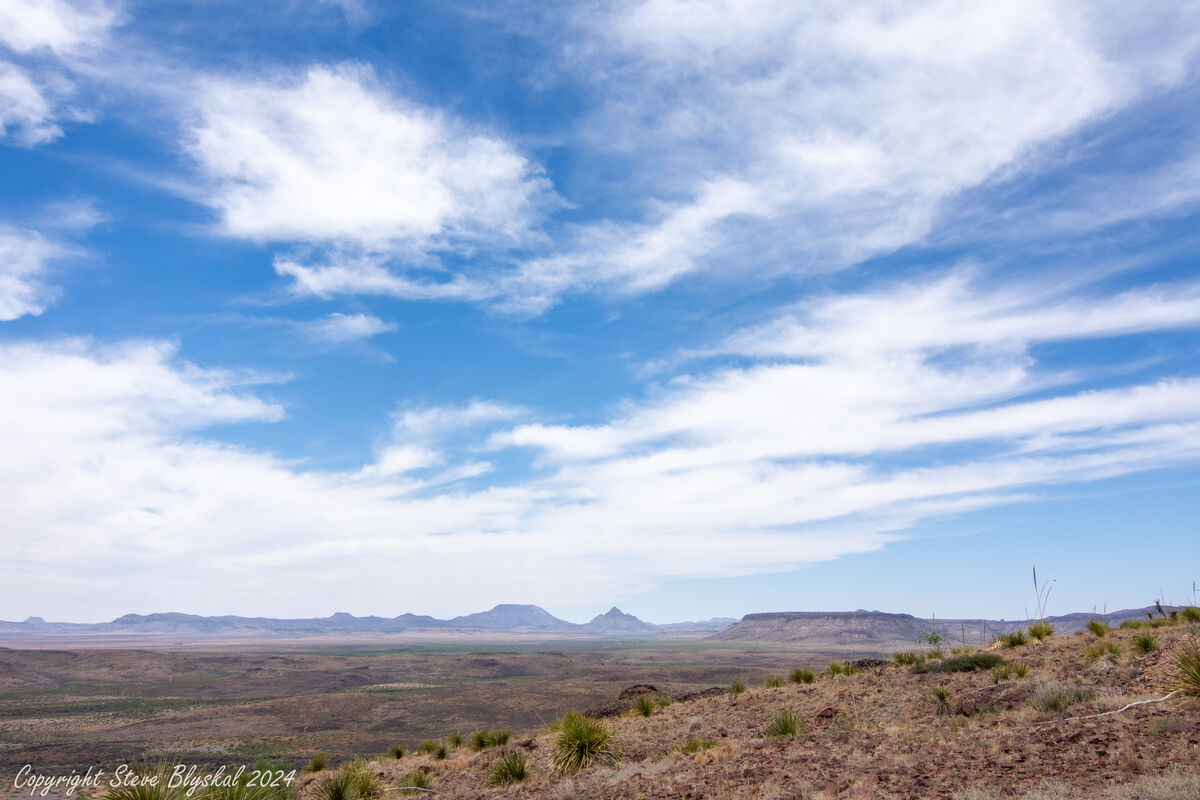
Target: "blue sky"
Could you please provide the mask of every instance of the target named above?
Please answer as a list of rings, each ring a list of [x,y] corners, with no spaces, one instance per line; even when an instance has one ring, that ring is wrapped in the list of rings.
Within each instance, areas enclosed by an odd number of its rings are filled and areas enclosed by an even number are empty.
[[[93,621],[159,610],[280,616],[471,612],[501,602],[530,602],[580,622],[613,605],[658,622],[760,611],[873,608],[925,615],[1019,617],[1034,603],[1029,567],[1055,582],[1050,613],[1187,601],[1200,574],[1195,524],[1200,506],[1200,7],[1039,2],[867,4],[648,0],[598,4],[288,2],[271,4],[0,1],[0,537],[7,574],[0,615]]]

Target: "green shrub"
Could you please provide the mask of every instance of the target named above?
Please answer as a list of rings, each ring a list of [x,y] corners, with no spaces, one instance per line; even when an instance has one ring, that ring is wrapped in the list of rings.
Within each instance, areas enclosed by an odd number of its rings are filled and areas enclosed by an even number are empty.
[[[1111,640],[1098,641],[1098,640],[1084,650],[1084,655],[1090,661],[1095,661],[1103,658],[1116,663],[1120,660],[1122,653],[1122,647],[1119,642]]]
[[[405,795],[423,795],[428,794],[420,790],[431,790],[433,783],[431,774],[422,770],[416,770],[401,779],[402,786],[401,793]]]
[[[1055,628],[1050,624],[1040,619],[1028,628],[1028,633],[1030,637],[1039,641],[1046,638],[1053,636],[1055,632]]]
[[[1174,670],[1171,676],[1176,689],[1189,696],[1200,697],[1200,646],[1195,643],[1187,643],[1174,658]]]
[[[994,653],[977,653],[967,656],[962,656],[946,659],[935,665],[930,665],[930,671],[941,672],[969,672],[994,668],[1004,664],[1004,658]]]
[[[1075,687],[1069,687],[1058,685],[1048,685],[1037,690],[1031,697],[1029,701],[1034,708],[1044,713],[1054,712],[1058,713],[1065,712],[1071,705],[1088,700],[1090,696],[1085,690]]]
[[[703,739],[695,737],[689,737],[686,743],[680,746],[679,750],[684,753],[695,753],[700,751],[709,749],[716,746],[715,740],[707,739]]]
[[[396,745],[391,748],[388,755],[392,758],[397,759],[403,758],[405,754],[403,747],[399,745]]]
[[[966,645],[954,648],[950,653],[954,656],[960,656],[969,655],[975,652],[975,648]]]
[[[1090,619],[1085,628],[1098,638],[1102,638],[1111,630],[1109,625],[1105,621],[1098,619]]]
[[[1024,631],[1017,631],[1004,634],[998,638],[1004,647],[1013,648],[1024,645],[1029,642]]]
[[[1187,606],[1182,609],[1181,616],[1184,621],[1192,623],[1200,623],[1200,607],[1194,606]]]
[[[777,688],[782,687],[784,682],[782,677],[778,676],[771,676],[764,681],[764,686],[768,688]]]
[[[1136,636],[1133,641],[1134,649],[1143,654],[1147,654],[1159,649],[1159,642],[1154,636],[1148,633],[1141,633]]]
[[[925,657],[929,659],[940,659],[944,658],[944,651],[940,648],[933,648],[926,652]]]
[[[327,768],[327,759],[323,753],[317,753],[312,759],[306,769],[311,772],[320,772]]]
[[[775,716],[764,728],[764,734],[770,738],[777,739],[794,737],[799,732],[800,722],[794,713],[788,709],[782,709]]]
[[[745,692],[747,688],[744,682],[740,681],[734,681],[730,687],[730,691],[734,694],[740,694]]]
[[[558,723],[558,733],[554,741],[551,759],[555,771],[560,774],[572,774],[594,763],[616,763],[620,756],[615,738],[604,724],[593,718],[578,712],[569,712]]]
[[[915,651],[900,651],[893,654],[893,660],[895,664],[902,666],[910,666],[918,662],[919,656]]]
[[[1146,623],[1138,620],[1127,619],[1122,622],[1119,627],[1122,629],[1139,629],[1145,627]]]
[[[643,695],[638,697],[633,710],[638,714],[645,717],[651,716],[656,707],[654,700],[649,695]]]
[[[797,668],[792,670],[789,676],[790,680],[794,683],[801,684],[812,684],[816,677],[816,673],[812,669],[804,668]]]
[[[494,787],[508,785],[525,780],[529,773],[529,767],[525,755],[518,750],[511,750],[501,754],[493,764],[488,773],[486,785]]]

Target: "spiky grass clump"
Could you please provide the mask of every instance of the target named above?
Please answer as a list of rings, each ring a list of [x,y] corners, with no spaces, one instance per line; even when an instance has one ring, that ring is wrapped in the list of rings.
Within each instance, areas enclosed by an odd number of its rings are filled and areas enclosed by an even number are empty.
[[[439,746],[439,743],[433,740],[424,740],[419,746],[419,752],[423,754],[433,754]]]
[[[1090,694],[1081,688],[1052,684],[1040,688],[1031,696],[1029,702],[1036,709],[1044,713],[1059,713],[1064,712],[1072,705],[1090,699]]]
[[[1183,608],[1180,614],[1183,621],[1191,623],[1200,623],[1200,607],[1194,606],[1188,606]]]
[[[1126,630],[1133,629],[1140,629],[1145,627],[1146,623],[1139,620],[1128,619],[1123,621],[1122,621],[1119,627]]]
[[[1028,633],[1030,637],[1039,641],[1054,635],[1055,631],[1054,626],[1042,620],[1039,621],[1028,627]]]
[[[315,800],[357,800],[357,795],[354,783],[353,776],[344,770],[340,770],[321,779],[316,785],[314,793]]]
[[[833,662],[828,665],[827,669],[827,673],[831,679],[837,675],[841,675],[852,676],[856,671],[852,662],[848,661],[842,662]]]
[[[572,774],[594,763],[616,763],[620,758],[620,753],[614,736],[604,724],[594,718],[578,712],[571,712],[562,717],[558,725],[558,733],[553,744],[552,765],[558,774]]]
[[[203,800],[281,800],[285,798],[294,798],[295,794],[291,788],[283,785],[277,788],[261,784],[249,785],[250,778],[249,774],[244,774],[239,781],[226,785],[217,785],[210,787],[202,793]]]
[[[511,750],[501,754],[493,764],[489,771],[485,782],[487,786],[495,787],[510,785],[525,780],[529,774],[529,766],[525,755],[518,750]]]
[[[1098,638],[1102,638],[1110,632],[1111,628],[1105,621],[1098,619],[1091,619],[1087,624],[1086,629]]]
[[[930,694],[938,701],[937,712],[937,716],[949,716],[952,712],[950,702],[953,697],[953,693],[949,686],[939,684],[929,688]]]
[[[478,751],[494,746],[498,746],[507,744],[511,737],[511,732],[508,728],[505,728],[494,731],[490,731],[487,729],[481,729],[472,734],[470,742],[471,748]]]
[[[1025,663],[1018,663],[1013,666],[1013,672],[1017,678],[1024,678],[1028,675],[1029,669],[1029,665]]]
[[[347,777],[353,792],[353,797],[363,800],[379,797],[383,790],[382,784],[366,762],[359,758],[346,764],[339,770],[339,774]]]
[[[747,688],[745,683],[739,680],[733,682],[730,686],[730,691],[734,694],[740,694],[745,692]]]
[[[681,752],[689,754],[698,752],[712,748],[716,746],[715,741],[710,739],[704,739],[696,737],[690,737],[687,741],[677,749]]]
[[[652,697],[648,695],[641,695],[636,700],[634,708],[635,713],[644,717],[648,717],[652,715],[656,707],[656,703]]]
[[[1136,636],[1133,641],[1134,649],[1142,654],[1148,654],[1159,649],[1160,646],[1158,640],[1152,635],[1148,633],[1143,633]]]
[[[954,648],[951,652],[951,656],[963,656],[970,655],[976,651],[974,647],[964,645],[959,647]]]
[[[119,786],[108,788],[103,796],[107,800],[187,800],[187,785],[171,786],[170,781],[175,764],[166,760],[152,763],[148,761],[133,766],[132,773],[136,780],[123,781]]]
[[[1010,679],[1011,675],[1010,669],[1008,665],[1002,665],[991,670],[991,677],[994,684],[998,684],[1002,682]]]
[[[816,677],[816,672],[808,668],[797,668],[792,670],[789,676],[790,680],[794,683],[801,684],[809,684],[813,683]]]
[[[320,772],[327,768],[327,761],[326,756],[322,753],[317,753],[311,760],[306,769],[311,772]]]
[[[943,659],[945,654],[942,648],[938,647],[929,650],[925,653],[925,657],[929,659]]]
[[[914,665],[918,661],[920,657],[918,653],[914,651],[899,651],[893,654],[893,659],[894,663],[900,666],[909,666]]]
[[[427,793],[420,790],[431,790],[433,784],[433,780],[430,773],[422,770],[416,770],[401,779],[401,793],[405,795],[423,795]]]
[[[1017,631],[1001,635],[999,639],[1003,646],[1009,648],[1015,648],[1027,644],[1028,639],[1024,631]]]
[[[464,739],[462,731],[456,731],[449,736],[447,741],[450,746],[454,748],[457,748],[462,746]]]
[[[800,728],[800,721],[790,709],[781,709],[764,728],[764,736],[774,739],[790,738],[796,736]]]
[[[782,687],[784,682],[782,677],[778,676],[770,676],[764,683],[765,688],[777,688]]]
[[[1122,647],[1119,642],[1111,640],[1105,640],[1103,641],[1097,641],[1085,649],[1084,654],[1089,661],[1095,661],[1103,659],[1115,664],[1119,662],[1122,655]]]
[[[1174,658],[1174,671],[1171,676],[1176,688],[1184,694],[1195,697],[1200,697],[1200,646],[1195,643],[1188,643],[1181,648]]]
[[[403,747],[399,745],[394,745],[389,751],[389,755],[391,758],[398,759],[403,758],[405,754],[405,751]]]

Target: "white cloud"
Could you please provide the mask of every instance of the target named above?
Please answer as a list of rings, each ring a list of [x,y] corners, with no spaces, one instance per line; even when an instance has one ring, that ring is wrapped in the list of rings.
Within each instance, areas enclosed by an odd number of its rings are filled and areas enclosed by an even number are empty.
[[[46,280],[55,262],[71,254],[71,248],[48,240],[35,231],[0,225],[0,321],[10,321],[26,315],[40,315],[57,297],[60,290]]]
[[[722,347],[755,363],[680,376],[594,427],[536,424],[531,410],[479,400],[460,406],[411,406],[400,409],[368,465],[343,471],[317,470],[205,437],[207,425],[279,420],[283,410],[250,392],[254,377],[181,363],[169,345],[145,343],[106,348],[83,342],[0,344],[0,437],[10,445],[0,450],[0,534],[15,544],[9,556],[13,587],[37,611],[78,608],[80,590],[108,599],[91,606],[97,616],[157,608],[264,613],[327,613],[330,608],[461,611],[504,598],[569,605],[646,590],[665,578],[754,574],[882,547],[924,520],[1038,496],[1057,486],[1200,462],[1200,380],[1188,375],[1082,391],[1072,377],[1041,366],[1031,353],[1036,343],[1200,326],[1197,293],[1185,287],[1160,319],[1143,310],[1169,297],[1155,287],[1070,302],[1044,287],[1016,285],[988,288],[955,274],[891,293],[927,323],[912,331],[913,317],[874,301],[885,293],[813,301],[780,324],[733,337]],[[540,460],[529,473],[500,472],[477,457],[519,459],[514,447],[534,448]],[[772,349],[763,342],[789,325],[803,330]],[[120,587],[133,574],[141,576],[136,603]],[[295,606],[296,584],[306,586],[304,608]]]
[[[308,338],[321,344],[338,345],[370,338],[377,335],[397,330],[396,324],[387,322],[369,314],[353,314],[333,313],[324,318],[303,324],[303,330]]]
[[[211,187],[203,199],[220,214],[222,231],[231,236],[271,242],[304,242],[348,248],[351,252],[420,255],[431,250],[475,246],[483,242],[515,244],[525,240],[548,185],[534,165],[504,141],[439,112],[420,107],[384,91],[365,69],[312,67],[300,80],[274,82],[211,81],[197,100],[197,118],[189,136],[189,148]]]
[[[0,43],[17,61],[0,59],[0,137],[10,137],[22,145],[31,146],[54,140],[63,134],[58,122],[64,119],[85,119],[86,114],[69,106],[67,101],[75,89],[71,79],[66,76],[85,56],[102,44],[117,21],[117,14],[112,6],[99,2],[64,2],[60,0],[0,0]]]

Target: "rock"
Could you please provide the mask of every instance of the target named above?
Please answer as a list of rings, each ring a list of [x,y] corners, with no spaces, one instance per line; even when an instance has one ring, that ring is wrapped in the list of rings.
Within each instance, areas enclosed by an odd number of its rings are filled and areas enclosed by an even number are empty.
[[[1008,683],[1004,683],[976,690],[965,694],[957,700],[953,709],[955,714],[969,716],[989,710],[1011,709],[1017,707],[1028,700],[1032,692],[1027,686]]]

